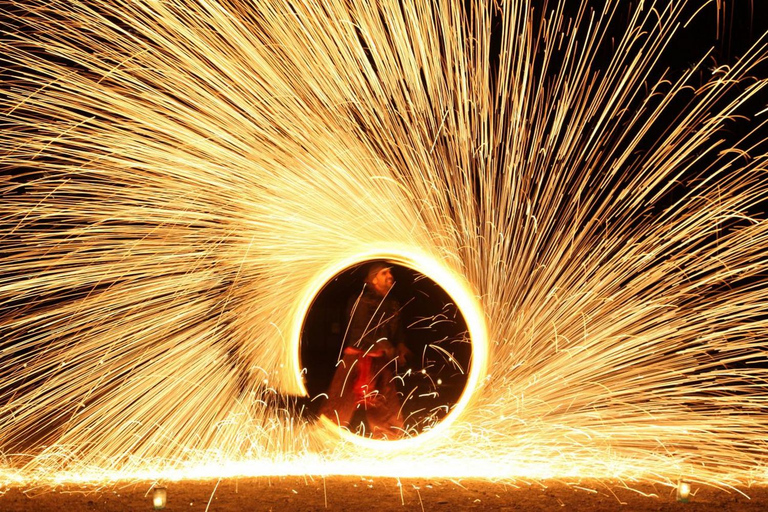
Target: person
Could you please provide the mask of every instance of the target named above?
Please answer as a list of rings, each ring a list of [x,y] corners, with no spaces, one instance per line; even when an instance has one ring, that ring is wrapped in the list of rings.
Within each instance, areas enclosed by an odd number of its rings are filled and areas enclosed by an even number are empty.
[[[405,346],[400,314],[400,305],[390,294],[394,281],[390,266],[384,262],[375,262],[368,266],[363,292],[350,304],[349,321],[342,349],[328,393],[328,399],[319,412],[341,427],[350,428],[350,423],[357,411],[363,411],[370,435],[377,439],[396,439],[403,434],[403,423],[400,401],[394,381],[397,364],[404,364],[411,351]]]

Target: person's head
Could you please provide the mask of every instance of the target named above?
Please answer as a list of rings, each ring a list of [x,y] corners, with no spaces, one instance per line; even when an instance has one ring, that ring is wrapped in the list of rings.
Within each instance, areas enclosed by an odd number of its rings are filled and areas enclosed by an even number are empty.
[[[390,290],[395,282],[391,270],[391,266],[384,262],[375,262],[370,264],[367,271],[366,284],[372,288],[376,293],[382,296],[386,295]]]

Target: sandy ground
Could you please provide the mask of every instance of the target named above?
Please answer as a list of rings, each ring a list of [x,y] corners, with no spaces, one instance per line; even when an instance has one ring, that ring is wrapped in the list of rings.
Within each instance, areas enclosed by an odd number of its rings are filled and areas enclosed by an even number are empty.
[[[408,479],[345,477],[266,477],[258,478],[171,482],[166,484],[168,499],[166,511],[335,511],[344,510],[355,511],[378,510],[450,511],[461,510],[534,511],[566,510],[571,511],[708,511],[735,512],[768,510],[768,487],[741,488],[742,494],[693,485],[693,494],[689,503],[677,503],[673,489],[666,486],[634,483],[629,490],[618,482],[586,480],[500,483],[477,480]],[[153,511],[149,482],[131,482],[103,488],[81,485],[66,485],[55,489],[5,488],[0,491],[0,511],[54,511],[69,512],[92,511]]]

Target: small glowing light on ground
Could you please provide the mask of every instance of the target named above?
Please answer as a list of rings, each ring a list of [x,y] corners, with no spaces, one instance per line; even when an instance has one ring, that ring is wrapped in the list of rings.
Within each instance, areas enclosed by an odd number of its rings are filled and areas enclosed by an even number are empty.
[[[165,509],[166,504],[167,500],[167,489],[164,487],[155,487],[153,493],[153,505],[155,510]]]
[[[678,482],[677,491],[677,501],[683,503],[689,502],[690,492],[691,488],[690,483],[682,480]]]

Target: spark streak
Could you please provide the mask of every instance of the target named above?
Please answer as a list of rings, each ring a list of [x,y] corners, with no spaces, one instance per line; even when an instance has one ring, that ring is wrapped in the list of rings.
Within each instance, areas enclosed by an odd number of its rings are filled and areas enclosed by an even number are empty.
[[[0,277],[0,475],[29,481],[314,473],[510,477],[591,476],[716,483],[767,481],[768,393],[765,342],[768,325],[768,222],[759,207],[768,197],[766,169],[764,37],[735,64],[703,72],[706,55],[678,76],[660,64],[682,25],[705,2],[606,2],[594,11],[585,1],[535,7],[526,2],[324,1],[147,0],[113,1],[27,0],[2,3],[8,29],[0,41],[4,65],[0,159],[2,178]],[[284,396],[304,391],[297,360],[298,329],[312,292],[346,263],[368,254],[389,255],[415,265],[446,288],[467,317],[475,348],[469,390],[448,420],[427,435],[387,444],[335,439],[322,425],[309,423]],[[729,140],[727,129],[738,124],[748,129]]]

